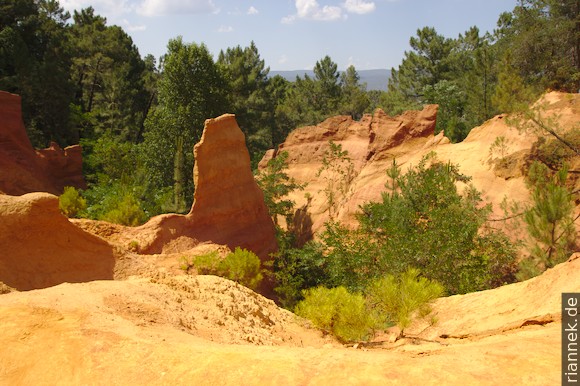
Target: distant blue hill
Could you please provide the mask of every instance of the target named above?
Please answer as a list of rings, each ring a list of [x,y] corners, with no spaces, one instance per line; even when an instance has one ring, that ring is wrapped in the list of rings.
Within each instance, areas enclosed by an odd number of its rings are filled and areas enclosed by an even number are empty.
[[[384,69],[374,69],[372,70],[356,70],[360,77],[360,83],[367,83],[367,90],[378,90],[387,91],[387,86],[391,71]],[[292,71],[270,71],[268,76],[273,77],[277,75],[281,76],[289,81],[295,81],[297,76],[304,77],[305,74],[310,77],[314,77],[314,74],[312,70],[294,70]]]

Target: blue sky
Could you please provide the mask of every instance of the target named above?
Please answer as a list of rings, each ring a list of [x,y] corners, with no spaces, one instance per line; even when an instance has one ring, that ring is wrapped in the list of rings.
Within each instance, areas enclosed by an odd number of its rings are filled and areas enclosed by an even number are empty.
[[[239,45],[245,47],[253,40],[256,44],[261,56],[272,70],[293,70],[312,69],[315,63],[326,55],[330,56],[342,70],[352,64],[359,70],[368,69],[389,69],[400,64],[405,51],[409,49],[409,38],[415,35],[418,28],[434,26],[438,33],[454,38],[472,26],[478,26],[483,31],[493,31],[500,12],[513,10],[517,0],[247,0],[60,0],[61,6],[70,11],[92,6],[98,14],[106,17],[110,25],[120,25],[129,33],[142,55],[152,54],[157,57],[165,53],[168,40],[181,35],[185,42],[205,43],[216,58],[220,50]]]

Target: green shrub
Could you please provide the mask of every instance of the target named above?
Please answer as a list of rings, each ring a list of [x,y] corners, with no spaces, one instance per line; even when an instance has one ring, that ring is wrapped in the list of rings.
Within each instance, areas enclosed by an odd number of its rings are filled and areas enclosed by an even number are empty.
[[[133,251],[134,252],[139,252],[140,246],[138,241],[136,240],[132,240],[128,245],[129,250]]]
[[[221,259],[217,250],[196,256],[190,259],[183,255],[179,260],[180,268],[187,271],[194,266],[198,274],[205,275],[214,275],[224,277],[237,282],[251,289],[255,290],[260,284],[263,278],[261,270],[261,263],[259,257],[251,251],[237,247],[234,251],[229,253],[225,258]]]
[[[403,273],[398,279],[391,275],[377,279],[372,282],[367,290],[367,299],[369,306],[380,314],[384,323],[393,323],[398,325],[402,336],[405,328],[409,327],[414,316],[425,317],[431,312],[430,303],[437,298],[443,295],[444,291],[443,286],[436,282],[420,276],[418,270],[412,268]]]
[[[64,193],[60,195],[59,200],[59,208],[62,213],[68,217],[75,217],[80,212],[86,209],[87,205],[85,199],[81,196],[79,191],[73,187],[67,185],[64,189]]]
[[[358,218],[361,224],[360,231],[375,243],[377,252],[369,257],[375,267],[370,266],[368,271],[372,275],[382,271],[396,275],[402,274],[412,267],[420,269],[425,276],[441,283],[449,294],[464,293],[488,289],[514,280],[516,251],[505,235],[485,225],[491,210],[491,205],[484,205],[480,193],[471,185],[460,193],[457,186],[469,182],[470,178],[460,173],[457,165],[439,162],[432,153],[423,158],[417,166],[395,180],[396,191],[384,192],[382,202],[365,204]],[[347,251],[345,259],[354,255],[344,245],[350,238],[342,236],[343,230],[332,237],[331,251]]]
[[[303,294],[305,289],[316,287],[328,283],[328,277],[325,266],[327,260],[323,254],[323,246],[319,243],[314,241],[310,241],[301,248],[287,248],[283,253],[279,253],[275,258],[273,264],[274,276],[276,283],[275,291],[282,306],[290,310],[294,308],[299,301],[303,299]]]
[[[194,266],[199,274],[204,275],[221,275],[219,269],[220,261],[220,257],[217,251],[214,251],[207,253],[193,257],[190,265]]]
[[[259,258],[257,255],[250,251],[236,247],[234,252],[229,253],[219,264],[218,269],[220,275],[237,282],[251,289],[256,289],[260,284],[263,278],[260,267],[261,263]]]
[[[130,193],[125,193],[121,201],[118,202],[115,208],[109,211],[102,216],[101,219],[106,221],[123,225],[134,226],[138,225],[144,222],[146,218],[146,216],[137,199]]]
[[[366,340],[371,336],[372,329],[374,328],[376,319],[367,310],[364,297],[360,294],[356,293],[351,293],[343,286],[330,289],[323,287],[312,288],[304,291],[304,300],[297,304],[295,311],[296,314],[309,320],[317,327],[331,333],[344,342]]]

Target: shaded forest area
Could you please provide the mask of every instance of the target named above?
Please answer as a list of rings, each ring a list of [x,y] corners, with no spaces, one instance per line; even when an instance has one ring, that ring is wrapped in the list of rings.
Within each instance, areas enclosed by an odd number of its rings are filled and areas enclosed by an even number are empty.
[[[0,3],[0,89],[22,95],[25,124],[35,147],[44,147],[52,140],[64,145],[82,143],[84,155],[84,171],[90,188],[82,194],[87,200],[84,216],[135,225],[162,211],[184,212],[190,207],[194,188],[191,176],[193,165],[192,147],[200,138],[204,120],[227,112],[234,113],[245,135],[254,166],[268,148],[277,147],[295,127],[317,123],[330,116],[347,113],[356,119],[378,107],[393,115],[429,103],[439,103],[438,129],[455,142],[463,140],[472,128],[498,113],[514,111],[547,89],[577,92],[580,86],[580,6],[577,0],[520,0],[514,10],[500,15],[495,31],[483,32],[474,27],[455,38],[444,37],[431,27],[421,28],[410,40],[410,46],[398,68],[393,69],[387,92],[367,91],[353,66],[341,73],[330,57],[325,56],[315,64],[313,77],[305,76],[290,82],[279,76],[272,77],[255,44],[226,48],[215,59],[203,43],[188,43],[177,37],[168,42],[166,54],[159,58],[141,55],[128,34],[119,26],[110,25],[90,7],[68,14],[55,0],[8,0]]]

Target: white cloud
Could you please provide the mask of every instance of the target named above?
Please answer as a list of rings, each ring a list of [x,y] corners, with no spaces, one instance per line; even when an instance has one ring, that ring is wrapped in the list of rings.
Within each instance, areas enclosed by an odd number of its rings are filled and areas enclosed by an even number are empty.
[[[142,31],[146,30],[146,26],[144,25],[134,25],[130,23],[127,19],[124,19],[121,21],[125,29],[130,32],[137,31]]]
[[[255,15],[259,13],[259,12],[254,6],[250,6],[250,7],[247,12],[248,15]]]
[[[282,23],[287,24],[291,24],[298,18],[307,20],[322,21],[332,21],[341,19],[346,17],[344,16],[341,7],[327,5],[321,6],[317,0],[295,0],[295,5],[297,12],[296,14],[287,16],[282,19]]]
[[[316,0],[296,0],[295,4],[297,9],[297,13],[298,17],[306,19],[326,21],[336,20],[342,18],[342,9],[339,7],[326,5],[321,7]]]
[[[60,0],[59,3],[64,9],[73,13],[73,11],[80,11],[90,6],[94,7],[95,14],[103,16],[109,19],[115,20],[121,15],[129,13],[133,11],[134,7],[128,0]]]
[[[179,14],[192,14],[215,13],[219,12],[219,9],[214,5],[212,0],[144,0],[137,9],[138,13],[145,16],[153,16]]]
[[[227,26],[223,25],[218,28],[218,32],[222,33],[226,33],[233,32],[233,30],[234,30],[232,26]]]
[[[364,0],[346,0],[343,5],[346,10],[350,13],[363,14],[369,13],[374,11],[376,7],[373,1],[368,2]]]
[[[284,54],[278,59],[278,63],[281,64],[283,64],[287,62],[288,60],[287,56]]]
[[[291,24],[298,19],[318,21],[331,21],[348,19],[347,13],[364,14],[371,13],[376,9],[376,5],[374,1],[360,0],[346,0],[339,5],[341,6],[329,5],[320,5],[317,0],[295,0],[296,13],[282,18],[281,22],[285,24]]]
[[[296,19],[296,15],[289,15],[285,17],[284,16],[281,20],[281,23],[286,24],[292,24]]]

